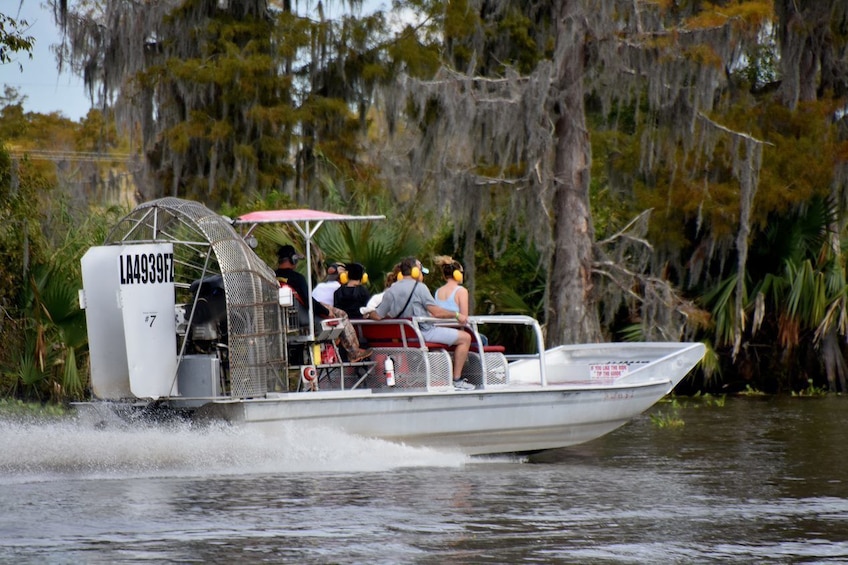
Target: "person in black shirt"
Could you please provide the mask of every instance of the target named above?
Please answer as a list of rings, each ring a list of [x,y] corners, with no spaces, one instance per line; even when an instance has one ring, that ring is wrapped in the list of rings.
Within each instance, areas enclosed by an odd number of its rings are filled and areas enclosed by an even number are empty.
[[[307,281],[304,275],[295,270],[297,262],[304,257],[296,252],[293,246],[289,245],[283,245],[278,251],[278,267],[275,271],[276,276],[281,285],[285,284],[293,289],[297,294],[303,304],[306,305],[306,301],[309,296],[308,285]],[[324,305],[313,299],[312,303],[314,315],[324,318],[330,317],[330,312]]]
[[[358,319],[363,317],[360,309],[366,305],[371,297],[370,293],[362,283],[368,281],[363,265],[356,263],[352,263],[347,266],[347,282],[334,291],[334,306],[346,312],[351,319]]]
[[[344,330],[341,337],[342,346],[347,353],[349,363],[362,361],[371,356],[371,349],[361,349],[355,329],[349,322],[347,314],[343,310],[333,307],[328,307],[313,299],[309,298],[308,285],[306,277],[294,269],[298,260],[303,258],[290,244],[279,247],[278,254],[278,267],[274,272],[281,285],[285,284],[293,289],[304,304],[307,299],[311,299],[314,315],[321,318],[341,318]]]

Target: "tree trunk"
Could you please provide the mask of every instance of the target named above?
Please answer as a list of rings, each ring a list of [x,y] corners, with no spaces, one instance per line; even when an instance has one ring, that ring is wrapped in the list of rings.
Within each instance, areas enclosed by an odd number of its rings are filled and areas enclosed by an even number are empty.
[[[553,202],[553,218],[554,250],[551,261],[549,290],[547,302],[547,342],[549,346],[566,343],[595,342],[601,339],[599,317],[592,296],[592,253],[594,234],[589,202],[589,188],[591,157],[589,136],[586,124],[583,94],[584,48],[586,37],[586,21],[584,8],[581,0],[560,0],[557,7],[557,46],[554,62],[557,76],[554,82],[553,111],[555,143]]]
[[[838,96],[845,82],[843,58],[833,35],[836,31],[844,41],[845,26],[833,22],[844,22],[848,13],[843,0],[821,0],[799,3],[794,0],[777,0],[774,6],[779,19],[780,61],[782,74],[781,91],[783,104],[794,111],[798,102],[813,101],[830,89]]]

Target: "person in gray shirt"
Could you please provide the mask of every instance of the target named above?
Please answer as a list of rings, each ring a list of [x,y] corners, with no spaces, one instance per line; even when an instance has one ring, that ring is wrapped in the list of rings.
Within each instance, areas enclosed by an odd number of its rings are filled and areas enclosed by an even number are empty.
[[[383,294],[382,301],[376,309],[368,315],[369,319],[427,317],[454,319],[461,324],[467,323],[467,316],[446,309],[437,305],[430,291],[423,282],[423,275],[429,273],[414,256],[402,260],[399,279]],[[463,330],[441,326],[436,326],[431,323],[421,322],[419,326],[425,341],[454,346],[453,359],[453,383],[456,390],[473,390],[477,387],[460,377],[467,358],[471,342],[471,335]]]

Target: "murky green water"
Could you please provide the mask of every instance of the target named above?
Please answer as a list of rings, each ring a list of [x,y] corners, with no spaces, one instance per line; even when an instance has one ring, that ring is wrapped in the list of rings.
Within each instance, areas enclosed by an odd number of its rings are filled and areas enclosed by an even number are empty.
[[[276,437],[246,437],[233,430],[195,430],[191,428],[98,430],[71,424],[0,424],[0,562],[7,563],[596,563],[848,563],[848,398],[814,399],[729,399],[724,406],[687,405],[673,413],[686,423],[680,428],[660,428],[646,415],[610,435],[589,444],[547,454],[539,464],[507,457],[478,459],[301,429],[285,429]],[[667,417],[668,404],[656,409]]]

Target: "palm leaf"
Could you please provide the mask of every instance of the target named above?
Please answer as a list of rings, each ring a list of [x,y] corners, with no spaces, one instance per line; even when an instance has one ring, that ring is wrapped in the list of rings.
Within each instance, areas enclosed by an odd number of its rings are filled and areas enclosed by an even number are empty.
[[[817,325],[823,318],[829,301],[825,275],[814,268],[810,260],[805,260],[799,265],[787,264],[787,271],[790,282],[787,304],[787,311],[788,315],[798,320],[801,324],[809,327]]]
[[[644,329],[641,323],[630,324],[621,329],[619,333],[623,341],[634,342],[639,342],[644,341]]]
[[[71,320],[78,316],[81,311],[78,304],[78,293],[77,286],[66,282],[57,281],[56,279],[50,279],[44,282],[44,286],[40,295],[42,307],[48,315],[50,320],[57,325],[67,320]]]
[[[64,369],[62,377],[62,386],[66,395],[73,397],[80,398],[83,392],[83,384],[81,380],[79,371],[77,367],[75,349],[68,346],[64,360]]]
[[[27,351],[21,355],[18,370],[18,377],[23,384],[30,388],[35,389],[46,381],[46,374],[40,369],[33,352]]]
[[[704,294],[702,300],[711,312],[714,321],[716,341],[720,344],[732,343],[737,323],[737,317],[734,298],[738,275],[734,274],[722,281],[710,292]]]
[[[371,275],[369,285],[382,291],[385,274],[391,271],[395,264],[405,257],[416,254],[421,246],[409,229],[376,224],[372,222],[358,222],[350,224],[333,224],[325,226],[315,237],[316,247],[325,260],[335,260],[343,262],[357,262],[363,264]]]

